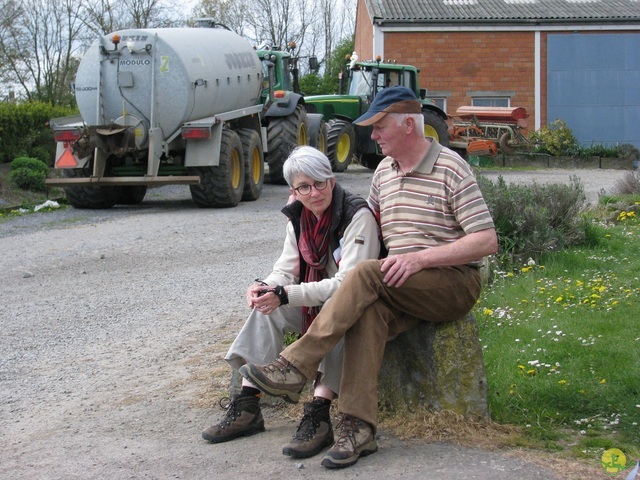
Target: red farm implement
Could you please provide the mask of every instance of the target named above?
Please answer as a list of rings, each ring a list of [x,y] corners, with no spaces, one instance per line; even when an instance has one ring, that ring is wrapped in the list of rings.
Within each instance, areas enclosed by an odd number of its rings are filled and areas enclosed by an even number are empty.
[[[457,108],[456,115],[452,117],[452,124],[450,128],[450,147],[466,150],[470,155],[494,155],[497,151],[496,143],[503,153],[510,154],[529,147],[529,142],[526,136],[527,123],[526,119],[529,115],[523,107],[478,107],[465,106]]]

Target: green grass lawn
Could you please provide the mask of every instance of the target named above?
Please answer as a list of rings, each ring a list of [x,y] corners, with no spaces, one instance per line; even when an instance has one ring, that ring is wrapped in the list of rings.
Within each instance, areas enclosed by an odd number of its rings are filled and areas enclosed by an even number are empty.
[[[602,454],[603,449],[618,448],[635,459],[640,454],[640,223],[632,212],[616,224],[602,225],[599,244],[593,248],[571,249],[547,255],[538,263],[524,264],[518,272],[498,273],[491,286],[486,288],[474,312],[479,324],[486,365],[490,408],[493,420],[498,423],[522,426],[531,443],[553,450],[571,449],[578,456],[593,457]]]

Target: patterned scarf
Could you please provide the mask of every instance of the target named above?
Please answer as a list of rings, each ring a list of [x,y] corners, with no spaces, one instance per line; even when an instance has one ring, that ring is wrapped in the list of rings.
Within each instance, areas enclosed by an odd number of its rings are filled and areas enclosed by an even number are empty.
[[[329,207],[319,219],[310,211],[304,208],[301,214],[299,248],[300,254],[306,263],[304,282],[317,282],[327,277],[326,266],[328,261],[331,227],[332,214],[331,216],[332,207]],[[302,307],[302,335],[306,332],[320,310],[320,306]]]

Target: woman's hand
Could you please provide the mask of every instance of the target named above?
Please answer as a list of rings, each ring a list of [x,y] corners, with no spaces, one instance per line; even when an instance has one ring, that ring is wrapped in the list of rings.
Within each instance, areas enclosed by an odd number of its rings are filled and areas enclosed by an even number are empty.
[[[247,289],[246,298],[248,304],[250,308],[254,308],[267,315],[273,312],[276,308],[280,306],[280,300],[274,292],[273,286],[254,284]]]

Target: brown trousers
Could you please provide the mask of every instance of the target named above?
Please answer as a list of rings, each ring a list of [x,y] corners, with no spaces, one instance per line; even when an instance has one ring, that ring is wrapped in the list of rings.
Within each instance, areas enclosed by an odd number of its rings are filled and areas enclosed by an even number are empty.
[[[456,320],[469,312],[477,300],[482,286],[478,268],[465,266],[425,269],[413,275],[399,288],[389,287],[384,283],[379,260],[367,260],[358,264],[347,276],[338,290],[325,305],[304,336],[284,350],[281,355],[311,380],[316,378],[319,362],[344,335],[345,339],[343,370],[340,387],[339,411],[359,418],[371,424],[375,429],[377,425],[377,380],[383,358],[386,342],[422,321],[439,322]]]

